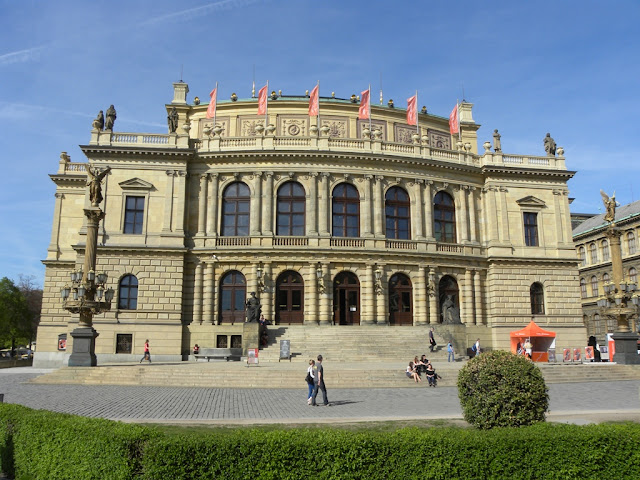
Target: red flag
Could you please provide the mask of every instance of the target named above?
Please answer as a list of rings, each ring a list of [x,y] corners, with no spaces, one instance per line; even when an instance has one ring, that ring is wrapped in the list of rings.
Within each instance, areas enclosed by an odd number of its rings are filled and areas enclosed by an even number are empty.
[[[369,101],[370,95],[370,89],[361,92],[361,101],[359,109],[358,119],[368,119],[370,116],[370,105]]]
[[[407,99],[407,123],[410,125],[417,125],[417,94]]]
[[[316,85],[312,90],[310,94],[309,109],[309,116],[318,116],[319,112],[319,85]]]
[[[456,105],[449,116],[450,134],[455,134],[459,133],[459,119],[458,112],[459,108],[457,103]]]
[[[210,97],[211,99],[207,110],[206,117],[207,119],[214,118],[216,109],[217,97],[217,85],[210,93]]]
[[[268,84],[267,84],[259,90],[258,99],[258,115],[264,115],[266,114],[267,104],[267,96]]]

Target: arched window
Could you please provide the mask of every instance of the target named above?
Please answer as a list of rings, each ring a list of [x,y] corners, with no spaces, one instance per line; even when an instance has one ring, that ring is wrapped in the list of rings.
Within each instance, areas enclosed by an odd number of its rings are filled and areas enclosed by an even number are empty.
[[[283,236],[305,236],[305,192],[302,186],[296,182],[291,181],[285,183],[278,189],[277,202],[277,225],[276,234]]]
[[[229,271],[221,277],[220,286],[219,303],[220,323],[243,323],[245,319],[246,287],[246,282],[242,273],[238,271]]]
[[[437,242],[456,243],[455,209],[455,205],[452,197],[448,193],[441,191],[436,194],[434,201],[434,235]]]
[[[583,266],[586,266],[586,252],[584,247],[582,245],[578,250],[578,256],[581,262],[582,267]]]
[[[581,296],[582,298],[586,298],[587,296],[587,286],[586,281],[583,277],[582,279],[581,277],[580,282]]]
[[[637,272],[635,267],[631,267],[628,272],[629,277],[629,281],[632,283],[635,283],[637,286]]]
[[[602,260],[605,262],[609,261],[610,257],[609,250],[609,245],[607,240],[603,240],[601,244],[602,250]]]
[[[138,285],[137,278],[133,275],[129,274],[122,277],[119,284],[118,299],[118,308],[126,310],[135,310],[137,307]]]
[[[544,293],[542,283],[536,282],[531,285],[530,290],[531,312],[532,315],[544,315]]]
[[[332,214],[333,236],[338,237],[359,237],[359,209],[360,203],[358,191],[353,185],[346,183],[341,183],[334,188],[333,193]]]
[[[410,203],[408,193],[403,189],[396,186],[389,189],[385,196],[386,237],[390,239],[410,239]]]
[[[222,236],[249,236],[249,220],[250,194],[248,186],[241,182],[234,182],[225,189],[223,194],[222,215]]]
[[[602,279],[603,283],[603,287],[604,289],[604,285],[608,284],[610,281],[610,277],[608,273],[604,273]]]
[[[590,255],[591,263],[594,264],[598,262],[597,252],[597,248],[595,243],[592,243],[589,248],[590,248]]]
[[[595,275],[591,277],[591,284],[592,296],[598,296],[598,281],[596,276]]]
[[[634,232],[629,232],[627,233],[628,253],[630,255],[632,255],[636,253],[636,243],[635,236]]]

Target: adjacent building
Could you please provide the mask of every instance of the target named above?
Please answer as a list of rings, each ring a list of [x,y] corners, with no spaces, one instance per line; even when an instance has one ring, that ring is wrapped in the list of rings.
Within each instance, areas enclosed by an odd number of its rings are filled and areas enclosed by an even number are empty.
[[[258,115],[256,98],[219,101],[214,119],[206,118],[207,105],[187,100],[188,84],[174,83],[174,100],[166,106],[171,132],[158,134],[103,130],[95,123],[88,143],[80,146],[86,158],[78,163],[62,153],[57,173],[50,176],[56,185],[52,235],[47,255],[42,317],[35,365],[62,365],[70,349],[70,334],[79,319],[64,310],[58,294],[72,272],[82,265],[86,234],[84,209],[88,204],[86,167],[111,170],[104,180],[102,208],[106,215],[99,228],[98,269],[106,272],[116,293],[111,311],[94,318],[98,361],[135,359],[148,338],[155,358],[184,359],[193,345],[248,347],[243,331],[246,300],[255,291],[266,318],[279,325],[333,328],[337,337],[343,328],[415,328],[434,326],[467,346],[480,337],[484,348],[509,348],[509,332],[533,321],[557,332],[557,347],[583,345],[587,339],[582,319],[576,252],[572,240],[567,181],[576,173],[567,169],[562,147],[541,156],[503,153],[499,143],[484,142],[479,152],[472,104],[463,102],[459,108],[460,134],[450,134],[448,117],[419,112],[418,126],[408,125],[405,109],[372,105],[370,119],[358,119],[358,99],[320,98],[320,116],[309,117],[309,96],[270,95],[267,115]]]

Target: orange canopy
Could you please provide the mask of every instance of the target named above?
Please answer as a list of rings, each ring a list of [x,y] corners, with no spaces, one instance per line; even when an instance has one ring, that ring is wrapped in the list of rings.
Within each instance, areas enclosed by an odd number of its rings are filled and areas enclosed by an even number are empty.
[[[521,330],[510,332],[511,353],[517,353],[517,343],[524,343],[525,339],[529,339],[533,347],[533,352],[532,356],[534,361],[546,361],[547,351],[556,336],[555,332],[545,330],[541,328],[532,320],[526,327]]]

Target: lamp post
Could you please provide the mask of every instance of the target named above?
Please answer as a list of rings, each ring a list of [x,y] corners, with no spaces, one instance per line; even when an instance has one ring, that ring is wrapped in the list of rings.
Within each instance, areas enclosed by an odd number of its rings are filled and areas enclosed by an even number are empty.
[[[89,179],[91,207],[84,209],[87,220],[87,230],[84,263],[83,268],[73,271],[70,276],[71,284],[66,285],[61,291],[61,295],[63,302],[63,308],[71,313],[79,314],[79,326],[70,333],[73,339],[73,350],[68,362],[68,366],[97,366],[95,351],[95,338],[99,335],[93,327],[93,316],[109,310],[114,296],[114,289],[105,287],[108,277],[106,273],[95,273],[96,265],[97,237],[99,223],[106,214],[99,208],[99,204],[102,200],[100,180],[110,171],[110,167],[100,173],[87,166],[87,172]]]
[[[612,337],[615,343],[615,353],[613,359],[616,363],[625,364],[640,364],[640,357],[637,352],[638,335],[630,327],[630,321],[638,315],[639,298],[636,292],[637,284],[624,280],[622,264],[621,241],[620,242],[621,232],[615,225],[615,194],[610,198],[601,191],[607,212],[605,220],[610,221],[606,231],[606,235],[609,241],[612,261],[612,273],[613,281],[604,285],[604,294],[597,301],[601,314],[606,317],[617,319],[617,328]]]

